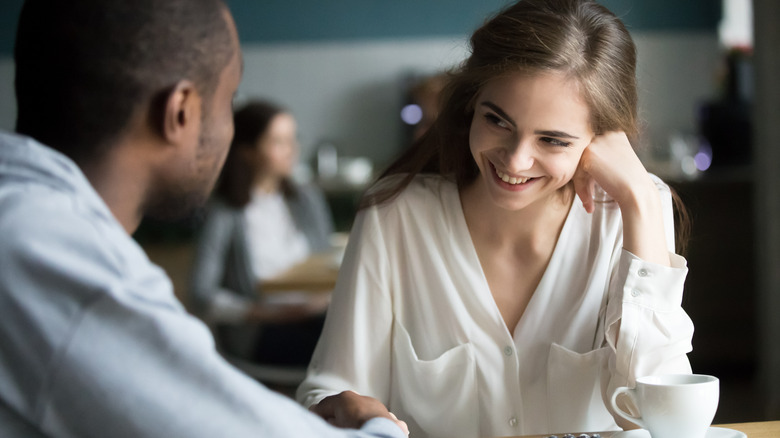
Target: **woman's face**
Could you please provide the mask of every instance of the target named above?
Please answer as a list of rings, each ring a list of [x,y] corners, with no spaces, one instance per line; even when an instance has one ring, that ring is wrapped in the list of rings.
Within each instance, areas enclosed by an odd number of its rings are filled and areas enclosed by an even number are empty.
[[[295,120],[290,114],[280,113],[272,118],[266,131],[258,140],[256,149],[258,153],[258,165],[261,173],[267,176],[281,178],[290,176],[297,160],[298,154],[297,128]]]
[[[490,197],[499,207],[509,210],[519,210],[540,200],[548,198],[572,179],[584,149],[590,144],[594,136],[590,123],[589,109],[581,97],[576,84],[555,73],[545,73],[530,76],[518,74],[495,79],[485,85],[476,97],[474,114],[470,130],[470,148],[474,159],[480,171],[476,184],[483,184]]]

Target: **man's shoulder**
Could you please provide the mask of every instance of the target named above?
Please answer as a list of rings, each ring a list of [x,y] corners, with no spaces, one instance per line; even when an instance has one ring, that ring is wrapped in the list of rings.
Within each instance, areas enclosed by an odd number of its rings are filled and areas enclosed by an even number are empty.
[[[43,184],[27,183],[19,185],[0,184],[0,231],[4,236],[15,237],[26,241],[51,237],[51,233],[73,234],[79,232],[95,233],[95,222],[85,205],[78,197],[71,193],[64,192]]]
[[[105,283],[150,275],[150,270],[155,271],[142,249],[125,231],[109,212],[95,206],[91,199],[76,192],[61,191],[45,185],[27,184],[13,189],[0,184],[0,234],[4,236],[4,241],[0,248],[0,258],[6,266],[14,266],[18,269],[33,269],[39,272],[63,275],[67,272],[71,280],[81,277],[84,282],[95,285],[101,281]]]

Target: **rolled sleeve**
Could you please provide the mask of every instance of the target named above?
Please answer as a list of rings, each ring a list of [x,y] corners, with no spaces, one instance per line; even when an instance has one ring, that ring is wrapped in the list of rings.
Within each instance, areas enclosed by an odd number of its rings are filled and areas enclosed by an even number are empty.
[[[625,278],[623,289],[623,303],[644,307],[657,311],[664,312],[678,309],[681,304],[685,279],[688,271],[686,259],[676,254],[670,254],[671,267],[664,266],[644,261],[628,251],[624,250],[620,261],[619,276]]]
[[[684,283],[688,271],[686,260],[679,255],[670,254],[671,267],[647,262],[623,249],[616,274],[612,280],[611,294],[607,311],[607,341],[614,350],[615,354],[611,369],[610,389],[620,386],[633,386],[637,377],[660,373],[691,373],[686,354],[692,350],[691,341],[693,333],[693,324],[681,306]]]

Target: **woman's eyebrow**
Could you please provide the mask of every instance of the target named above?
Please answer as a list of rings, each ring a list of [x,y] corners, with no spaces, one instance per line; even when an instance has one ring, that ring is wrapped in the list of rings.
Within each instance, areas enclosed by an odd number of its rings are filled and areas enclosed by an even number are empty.
[[[487,107],[497,113],[500,117],[504,119],[514,127],[517,128],[516,124],[506,113],[506,112],[497,105],[490,101],[480,102],[481,106]]]
[[[536,135],[540,135],[552,137],[562,138],[575,139],[579,139],[579,137],[572,135],[562,131],[552,130],[538,130],[534,132]]]
[[[517,126],[514,120],[500,107],[494,103],[490,101],[485,101],[480,103],[480,105],[488,108],[495,112],[502,118],[516,128]],[[580,138],[571,134],[570,134],[563,131],[553,130],[536,130],[534,134],[539,135],[559,138],[576,139]]]

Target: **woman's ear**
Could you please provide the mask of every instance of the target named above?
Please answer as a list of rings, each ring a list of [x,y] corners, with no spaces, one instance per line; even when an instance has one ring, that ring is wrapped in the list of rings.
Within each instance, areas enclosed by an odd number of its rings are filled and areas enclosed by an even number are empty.
[[[162,135],[168,142],[177,144],[190,141],[194,137],[196,140],[199,136],[202,106],[202,100],[193,82],[186,80],[182,80],[177,83],[166,96],[162,117]]]

